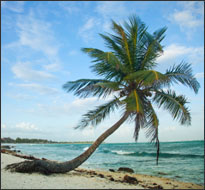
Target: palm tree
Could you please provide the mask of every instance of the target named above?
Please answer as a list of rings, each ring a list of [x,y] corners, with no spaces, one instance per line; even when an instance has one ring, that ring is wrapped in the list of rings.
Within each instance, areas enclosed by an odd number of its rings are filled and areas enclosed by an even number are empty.
[[[105,132],[81,155],[70,161],[59,163],[42,160],[33,161],[7,166],[11,169],[22,172],[38,171],[46,174],[53,173],[60,173],[67,172],[74,169],[86,161],[89,157],[104,140],[120,127],[122,123],[129,119],[134,122],[134,137],[137,142],[140,129],[146,129],[146,136],[157,146],[157,163],[158,165],[159,147],[159,139],[158,135],[159,129],[159,120],[154,108],[153,103],[160,108],[162,107],[170,113],[174,119],[178,120],[183,125],[191,125],[191,119],[190,112],[187,106],[187,98],[183,95],[176,95],[175,91],[169,88],[175,83],[180,83],[189,87],[197,93],[200,86],[196,79],[194,78],[190,64],[183,62],[168,69],[164,73],[154,70],[157,64],[156,60],[164,52],[161,43],[165,36],[166,27],[157,30],[152,34],[149,33],[145,24],[136,16],[131,16],[128,22],[124,22],[124,27],[112,20],[112,28],[115,34],[100,34],[110,51],[106,52],[98,49],[90,48],[84,48],[81,50],[93,58],[94,63],[91,67],[92,71],[101,78],[99,79],[82,79],[74,81],[70,81],[62,86],[68,92],[74,92],[75,95],[81,98],[86,98],[90,96],[96,96],[100,98],[105,98],[114,93],[113,99],[83,115],[82,119],[76,127],[81,129],[90,125],[95,126],[102,122],[110,113],[119,108],[121,108],[123,112],[121,119]]]

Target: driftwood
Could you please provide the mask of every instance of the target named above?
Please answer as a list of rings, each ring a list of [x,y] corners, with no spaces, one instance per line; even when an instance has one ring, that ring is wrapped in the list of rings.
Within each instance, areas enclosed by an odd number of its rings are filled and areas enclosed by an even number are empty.
[[[13,150],[1,149],[1,153],[11,154],[11,155],[22,158],[30,160],[42,160],[33,156],[29,156],[21,154],[18,154],[14,151]]]

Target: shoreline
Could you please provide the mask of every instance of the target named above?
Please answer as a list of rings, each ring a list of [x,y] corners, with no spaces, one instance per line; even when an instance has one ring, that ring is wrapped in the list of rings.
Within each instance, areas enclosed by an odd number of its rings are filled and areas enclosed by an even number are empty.
[[[4,169],[6,165],[23,161],[28,159],[21,158],[16,156],[16,153],[6,152],[8,153],[1,153],[1,179],[2,189],[50,189],[69,189],[73,188],[84,189],[94,189],[98,188],[103,189],[149,189],[153,188],[164,189],[204,189],[204,186],[199,185],[192,183],[182,182],[168,178],[152,176],[140,174],[133,173],[119,172],[115,172],[100,170],[90,169],[78,168],[73,171],[63,174],[52,174],[48,176],[36,173],[29,174],[19,173],[13,173]],[[137,179],[137,183],[133,184],[126,182],[124,179],[126,175]]]

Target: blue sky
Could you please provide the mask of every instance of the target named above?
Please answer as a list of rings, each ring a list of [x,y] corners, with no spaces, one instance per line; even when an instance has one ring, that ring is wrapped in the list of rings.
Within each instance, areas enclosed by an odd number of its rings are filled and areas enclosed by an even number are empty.
[[[167,26],[166,36],[163,42],[165,53],[157,60],[159,64],[156,70],[163,72],[172,65],[179,63],[183,60],[192,64],[193,72],[201,86],[197,95],[187,87],[176,85],[172,87],[179,94],[184,94],[188,98],[192,119],[192,126],[181,126],[177,121],[173,121],[169,113],[161,109],[157,111],[160,122],[159,137],[161,141],[200,140],[204,138],[204,15],[204,9],[203,2],[174,2],[170,1],[154,2],[147,1],[129,2],[122,1],[116,2],[109,1],[95,2],[84,1],[77,2],[47,1],[11,2],[1,1],[1,8],[1,106],[1,125],[2,137],[15,137],[40,138],[61,141],[89,141],[94,140],[120,118],[120,112],[114,113],[100,125],[95,128],[91,126],[84,130],[73,130],[83,114],[106,101],[94,97],[81,99],[65,92],[61,87],[65,82],[84,78],[100,78],[92,73],[89,67],[93,64],[88,56],[79,50],[83,47],[91,47],[106,50],[103,40],[99,37],[98,33],[112,32],[110,28],[111,19],[121,23],[132,14],[136,14],[148,27],[148,31],[152,33],[159,28]],[[133,142],[134,123],[124,123],[121,128],[109,137],[105,142]],[[138,141],[143,142],[148,141],[142,130]]]

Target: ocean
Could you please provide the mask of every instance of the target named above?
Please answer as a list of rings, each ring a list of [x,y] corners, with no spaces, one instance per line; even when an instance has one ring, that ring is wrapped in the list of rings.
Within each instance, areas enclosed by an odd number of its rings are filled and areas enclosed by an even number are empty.
[[[182,142],[160,142],[160,148],[159,163],[160,164],[156,165],[156,149],[153,144],[147,143],[109,143],[101,144],[95,152],[91,156],[87,161],[83,163],[80,167],[91,169],[99,169],[103,170],[114,169],[116,170],[120,167],[128,167],[133,169],[136,172],[134,173],[151,175],[172,178],[181,181],[188,182],[192,182],[197,184],[204,185],[204,141],[186,141]],[[11,144],[14,145],[16,150],[21,150],[22,154],[32,155],[36,157],[42,158],[46,158],[51,160],[66,161],[74,158],[85,151],[91,144]]]

